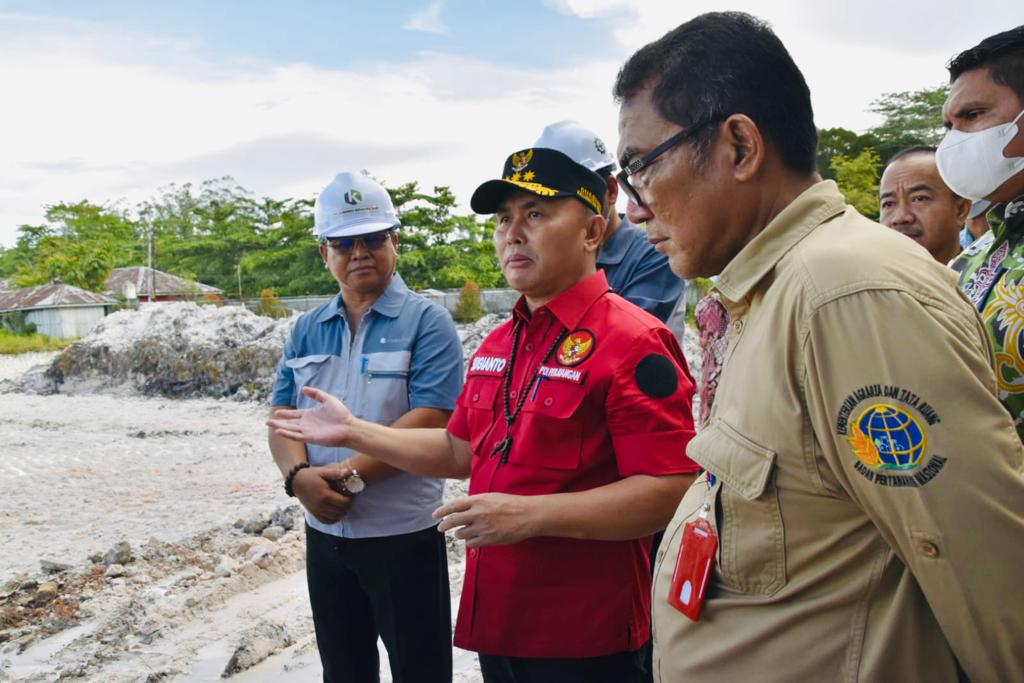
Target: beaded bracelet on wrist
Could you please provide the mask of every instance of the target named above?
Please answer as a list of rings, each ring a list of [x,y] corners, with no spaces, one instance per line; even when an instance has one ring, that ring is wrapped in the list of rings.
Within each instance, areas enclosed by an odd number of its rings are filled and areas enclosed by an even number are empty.
[[[311,467],[308,462],[304,462],[296,464],[292,467],[286,476],[284,482],[284,490],[289,497],[294,497],[295,495],[293,489],[293,481],[297,473],[302,469]]]

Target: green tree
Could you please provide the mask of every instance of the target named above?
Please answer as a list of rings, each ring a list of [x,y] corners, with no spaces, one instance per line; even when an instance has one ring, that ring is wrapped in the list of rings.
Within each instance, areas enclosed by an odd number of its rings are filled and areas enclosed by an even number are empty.
[[[472,280],[482,287],[501,287],[504,281],[494,250],[492,239],[495,225],[491,220],[480,222],[475,215],[452,215],[455,204],[455,196],[447,186],[436,186],[433,195],[421,192],[417,183],[411,182],[389,190],[402,222],[399,246],[399,269],[408,285],[417,289],[428,288],[459,288],[468,280]]]
[[[243,297],[255,297],[264,289],[273,289],[279,296],[336,293],[338,285],[322,266],[313,232],[313,200],[258,198],[227,176],[194,185],[170,185],[154,198],[135,207],[133,220],[126,211],[84,202],[48,207],[45,224],[21,226],[16,246],[0,250],[0,277],[16,276],[16,285],[38,284],[55,280],[99,290],[112,267],[146,264],[147,240],[151,234],[155,245],[154,268],[218,287],[231,296],[238,296],[240,278]],[[485,288],[498,286],[504,281],[492,246],[493,222],[453,214],[455,199],[449,187],[435,187],[432,193],[421,191],[416,183],[407,183],[390,191],[404,226],[400,234],[401,271],[411,287],[455,288],[471,278]]]
[[[839,127],[838,128],[822,129],[818,131],[819,140],[817,158],[817,165],[819,173],[823,178],[835,180],[836,176],[831,164],[833,157],[840,156],[852,158],[857,156],[867,149],[877,147],[878,141],[873,134],[859,134],[847,129]]]
[[[139,257],[140,243],[137,236],[137,226],[124,212],[108,206],[101,206],[82,201],[75,204],[60,203],[46,208],[46,224],[35,226],[24,225],[19,228],[19,237],[14,250],[16,267],[15,284],[25,286],[61,282],[94,291],[102,291],[104,282],[112,268],[130,264]]]
[[[853,206],[863,215],[877,219],[879,202],[878,198],[879,160],[877,152],[870,148],[851,158],[839,155],[832,158],[831,167],[835,174],[838,186],[845,196],[848,203]]]
[[[944,134],[942,108],[949,91],[948,86],[941,85],[933,88],[884,94],[872,103],[869,110],[884,117],[884,121],[867,132],[877,140],[873,145],[880,156],[880,163],[886,163],[893,154],[907,147],[919,145],[937,146]]]

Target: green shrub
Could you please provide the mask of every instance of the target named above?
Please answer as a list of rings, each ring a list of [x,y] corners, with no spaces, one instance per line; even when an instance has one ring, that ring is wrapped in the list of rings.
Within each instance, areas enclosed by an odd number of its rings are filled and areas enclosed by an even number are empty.
[[[485,311],[483,306],[481,290],[479,286],[475,281],[468,279],[460,290],[458,299],[453,317],[457,322],[466,323],[474,322],[483,316]]]
[[[37,333],[22,335],[14,334],[5,329],[0,329],[0,354],[17,354],[29,352],[57,351],[66,348],[74,341],[49,337]]]
[[[261,291],[259,301],[255,307],[254,312],[260,315],[272,318],[284,318],[288,316],[288,312],[283,303],[278,297],[274,289],[270,288],[266,288]]]
[[[37,332],[37,328],[35,324],[27,320],[27,314],[23,311],[11,311],[0,314],[0,328],[15,335],[30,335]]]

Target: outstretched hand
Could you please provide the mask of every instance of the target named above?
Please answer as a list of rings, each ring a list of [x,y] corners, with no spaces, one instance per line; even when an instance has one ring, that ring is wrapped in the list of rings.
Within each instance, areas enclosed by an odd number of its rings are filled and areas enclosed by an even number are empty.
[[[301,409],[277,409],[266,423],[279,436],[301,442],[327,446],[344,446],[350,434],[352,421],[356,418],[340,400],[328,393],[312,387],[303,387],[304,394],[321,404],[313,408]]]

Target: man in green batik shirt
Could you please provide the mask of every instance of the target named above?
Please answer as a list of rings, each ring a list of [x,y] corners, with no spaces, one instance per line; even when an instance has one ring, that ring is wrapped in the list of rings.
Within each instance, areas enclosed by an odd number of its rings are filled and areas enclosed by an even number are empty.
[[[988,38],[954,58],[949,64],[951,88],[943,113],[948,132],[937,150],[937,163],[944,181],[955,193],[967,198],[1005,204],[1004,225],[973,244],[950,265],[960,273],[960,286],[980,312],[995,350],[995,367],[1000,399],[1012,415],[1019,435],[1024,439],[1024,130],[1024,25]]]

